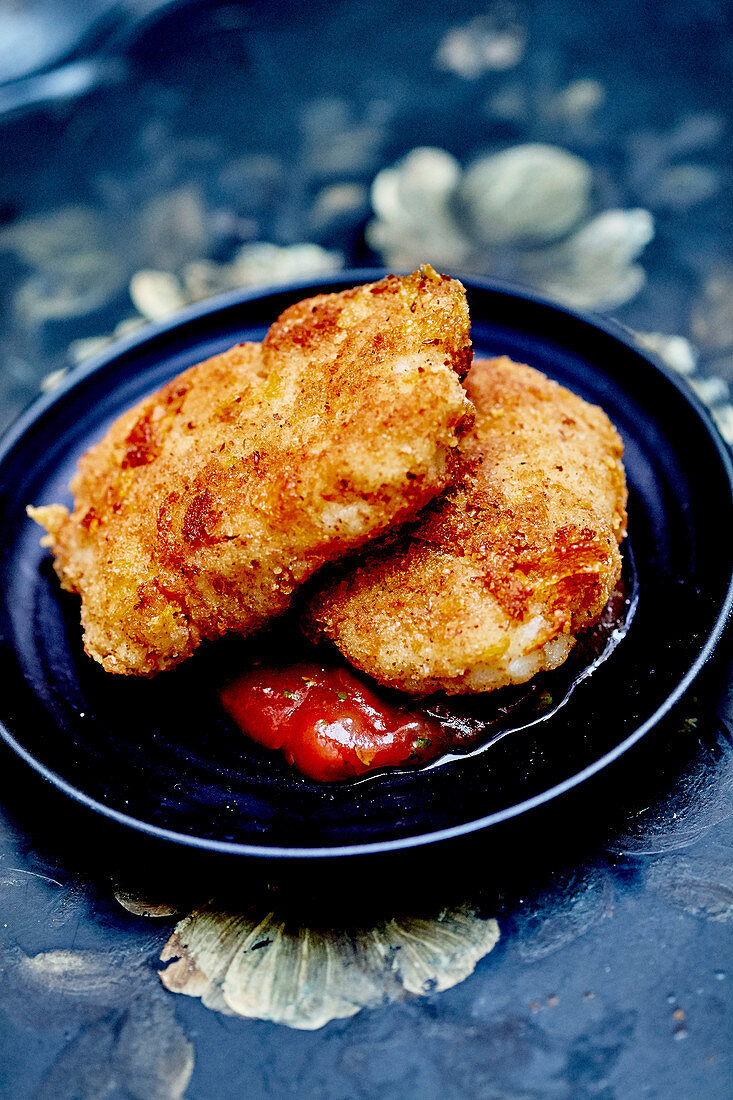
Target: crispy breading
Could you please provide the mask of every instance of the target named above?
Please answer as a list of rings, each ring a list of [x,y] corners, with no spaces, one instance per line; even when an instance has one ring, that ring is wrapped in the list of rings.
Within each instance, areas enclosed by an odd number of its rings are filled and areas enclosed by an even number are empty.
[[[480,692],[525,681],[542,669],[557,667],[567,658],[578,631],[596,622],[620,578],[621,558],[618,546],[626,530],[626,491],[621,440],[605,413],[533,369],[505,359],[475,361],[465,384],[476,409],[475,424],[459,446],[467,464],[464,479],[430,506],[414,526],[384,547],[371,548],[341,569],[311,597],[305,627],[311,638],[330,638],[351,663],[385,685],[420,694]]]
[[[394,277],[338,294],[322,295],[290,307],[272,326],[262,345],[243,344],[190,369],[120,418],[102,441],[85,455],[71,485],[76,504],[71,515],[59,504],[28,510],[46,528],[63,588],[81,594],[85,649],[110,672],[146,675],[177,665],[202,642],[230,632],[248,634],[288,607],[296,589],[320,567],[413,516],[454,476],[456,442],[472,415],[461,381],[471,362],[468,310],[462,285],[427,268],[406,278]]]

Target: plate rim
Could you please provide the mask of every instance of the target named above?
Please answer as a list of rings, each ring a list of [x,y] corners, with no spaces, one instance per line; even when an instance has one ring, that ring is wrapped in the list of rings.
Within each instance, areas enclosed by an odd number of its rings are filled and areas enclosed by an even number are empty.
[[[622,741],[586,767],[532,797],[471,821],[414,836],[334,846],[288,847],[246,843],[193,836],[146,822],[101,803],[57,774],[24,747],[0,719],[0,737],[27,764],[45,780],[78,803],[112,821],[159,840],[202,851],[262,859],[289,860],[326,859],[385,854],[458,839],[511,820],[556,799],[610,766],[636,744],[674,708],[709,660],[725,630],[733,609],[733,555],[727,591],[704,644],[687,671],[653,714]],[[384,268],[356,268],[263,286],[233,290],[188,306],[163,321],[150,323],[124,339],[115,341],[96,356],[70,369],[57,386],[35,398],[7,427],[0,438],[0,466],[32,425],[80,383],[120,357],[189,323],[201,320],[238,305],[302,290],[326,294],[341,285],[356,285],[384,277]],[[571,307],[529,289],[505,281],[457,274],[467,288],[496,293],[546,308],[609,336],[643,359],[670,382],[697,415],[715,449],[727,483],[733,508],[733,457],[709,411],[695,393],[659,357],[638,343],[632,330],[616,320]]]

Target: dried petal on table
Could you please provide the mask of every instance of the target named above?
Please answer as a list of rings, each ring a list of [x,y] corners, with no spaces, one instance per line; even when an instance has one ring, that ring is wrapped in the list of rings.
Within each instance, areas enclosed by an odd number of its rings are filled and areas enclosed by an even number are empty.
[[[467,906],[450,909],[433,918],[397,918],[368,928],[323,929],[292,925],[273,911],[260,916],[254,910],[240,914],[217,911],[212,903],[197,910],[180,922],[164,949],[160,959],[171,964],[160,973],[161,981],[171,991],[199,997],[206,1006],[224,1013],[273,1021],[300,1030],[316,1030],[334,1019],[347,1018],[364,1009],[399,1000],[410,994],[425,995],[451,988],[466,979],[499,939],[499,928],[494,918],[483,918]]]

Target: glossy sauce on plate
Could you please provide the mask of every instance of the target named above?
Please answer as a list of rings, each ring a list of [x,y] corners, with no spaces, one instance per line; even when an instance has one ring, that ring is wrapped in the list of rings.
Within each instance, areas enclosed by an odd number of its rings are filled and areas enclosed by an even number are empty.
[[[379,687],[347,666],[324,659],[320,650],[286,665],[258,664],[229,679],[219,692],[223,707],[247,736],[267,749],[280,750],[288,763],[311,778],[325,782],[357,778],[385,767],[423,765],[449,753],[463,753],[488,744],[512,731],[548,716],[562,706],[576,686],[607,658],[628,630],[636,603],[633,571],[628,554],[623,577],[597,625],[580,636],[566,664],[553,672],[540,674],[526,684],[476,696],[437,696],[421,699]]]

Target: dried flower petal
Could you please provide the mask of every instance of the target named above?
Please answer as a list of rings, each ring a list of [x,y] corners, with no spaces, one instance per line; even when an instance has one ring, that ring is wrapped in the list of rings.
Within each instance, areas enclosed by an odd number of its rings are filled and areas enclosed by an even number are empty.
[[[219,912],[212,904],[202,907],[180,922],[160,957],[163,961],[174,960],[160,975],[164,985],[172,991],[200,997],[206,1006],[221,1012],[277,1022],[297,1029],[314,1030],[334,1019],[348,1017],[366,1008],[401,999],[407,994],[422,995],[452,987],[471,975],[478,961],[491,951],[500,936],[496,920],[482,918],[467,906],[447,911],[432,919],[394,919],[369,928],[335,929],[293,927],[272,911],[261,917],[253,911],[243,914]]]
[[[512,243],[537,244],[556,240],[573,228],[587,212],[592,175],[590,167],[586,162],[562,149],[548,145],[530,143],[517,146],[478,160],[465,173],[459,189],[459,200],[471,229],[483,243],[491,245]]]

